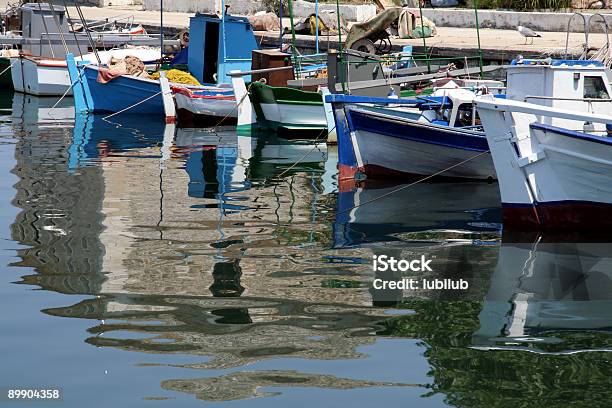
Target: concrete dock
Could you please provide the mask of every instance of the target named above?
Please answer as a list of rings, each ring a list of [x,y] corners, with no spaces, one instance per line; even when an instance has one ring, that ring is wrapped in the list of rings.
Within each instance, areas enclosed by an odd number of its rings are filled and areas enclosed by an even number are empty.
[[[526,57],[550,56],[555,57],[563,57],[565,52],[566,32],[541,32],[542,37],[534,39],[533,44],[525,45],[525,40],[517,31],[481,28],[480,33],[480,41],[484,59],[488,61],[507,61],[520,54]],[[434,56],[459,57],[477,55],[478,49],[476,28],[438,27],[436,37],[426,39],[426,47],[421,39],[393,39],[392,43],[396,51],[404,45],[412,44],[416,53],[426,51]],[[119,16],[133,15],[135,21],[148,27],[152,32],[159,29],[160,13],[156,11],[142,11],[139,6],[127,7],[82,7],[85,17],[92,20],[113,19]],[[169,32],[177,32],[188,27],[192,13],[164,12],[164,25]],[[579,33],[571,33],[569,39],[570,57],[576,57],[581,53],[584,35]],[[256,36],[262,45],[271,46],[278,44],[279,32],[256,32]],[[338,35],[322,35],[319,40],[320,50],[324,51],[330,48],[338,49]],[[314,36],[299,35],[295,38],[297,47],[303,50],[311,50],[315,48]],[[606,43],[606,35],[592,32],[589,37],[590,46],[597,49]],[[291,42],[291,35],[287,33],[284,37],[285,44]],[[75,10],[70,9],[71,15],[77,15]]]

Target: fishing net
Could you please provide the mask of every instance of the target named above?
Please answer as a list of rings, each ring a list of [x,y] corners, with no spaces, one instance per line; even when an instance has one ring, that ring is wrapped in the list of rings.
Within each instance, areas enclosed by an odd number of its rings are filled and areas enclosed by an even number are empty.
[[[170,82],[188,85],[194,85],[198,86],[201,85],[197,79],[187,72],[176,69],[171,69],[166,71],[165,72],[167,77]],[[160,76],[160,71],[157,71],[149,76],[149,78],[158,80]]]

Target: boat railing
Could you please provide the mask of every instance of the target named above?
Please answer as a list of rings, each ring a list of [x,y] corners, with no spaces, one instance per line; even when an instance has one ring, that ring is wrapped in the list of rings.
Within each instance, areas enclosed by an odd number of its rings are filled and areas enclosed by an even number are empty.
[[[609,28],[607,21],[604,16],[600,13],[595,13],[586,15],[578,12],[574,12],[568,21],[566,33],[566,39],[564,59],[565,57],[567,59],[568,54],[569,40],[569,36],[572,22],[574,17],[578,16],[582,18],[583,23],[583,27],[585,39],[583,54],[580,59],[588,59],[589,43],[589,39],[591,23],[592,19],[599,17],[602,21],[605,30],[604,31],[606,38],[606,49],[608,54],[610,53],[610,49]]]
[[[537,116],[552,117],[576,121],[581,121],[595,123],[600,123],[612,125],[612,116],[604,114],[578,112],[571,110],[544,106],[531,103],[504,99],[494,99],[486,97],[482,97],[476,100],[476,107],[480,110],[488,110],[501,112],[520,113],[524,113]]]
[[[612,99],[608,98],[604,99],[596,98],[572,98],[562,97],[546,96],[542,96],[528,95],[523,98],[526,103],[528,99],[552,100],[566,101],[570,101],[593,102],[612,102]]]
[[[235,71],[228,73],[227,72],[227,76],[234,78],[235,77],[241,77],[256,74],[266,73],[286,70],[295,68],[294,67],[290,65],[288,66],[278,67],[261,69],[245,71]]]

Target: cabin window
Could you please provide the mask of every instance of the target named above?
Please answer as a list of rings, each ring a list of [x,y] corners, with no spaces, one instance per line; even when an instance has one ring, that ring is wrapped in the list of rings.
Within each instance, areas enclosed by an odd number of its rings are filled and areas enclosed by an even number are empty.
[[[584,99],[608,99],[610,98],[606,88],[605,83],[602,77],[598,76],[584,76]]]
[[[454,126],[456,127],[460,127],[473,126],[474,124],[479,122],[477,112],[475,120],[473,120],[473,116],[474,112],[472,103],[464,103],[459,106]]]

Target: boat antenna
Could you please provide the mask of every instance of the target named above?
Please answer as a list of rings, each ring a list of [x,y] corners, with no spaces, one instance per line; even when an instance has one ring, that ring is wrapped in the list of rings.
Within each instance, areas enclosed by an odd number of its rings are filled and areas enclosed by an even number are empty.
[[[478,7],[478,0],[474,0],[475,20],[476,29],[477,37],[478,52],[479,58],[479,62],[480,74],[481,80],[483,77],[483,53],[481,47],[480,37],[479,30]],[[469,67],[465,67],[466,69]]]
[[[316,18],[315,27],[315,32],[316,50],[316,54],[319,54],[319,0],[315,0],[315,20]]]
[[[338,35],[338,47],[339,55],[341,55],[342,47],[341,23],[341,17],[340,13],[339,0],[336,0],[336,11],[337,15]]]
[[[280,25],[279,44],[279,51],[283,52],[282,51],[283,45],[283,0],[280,0],[279,5],[279,21]]]

